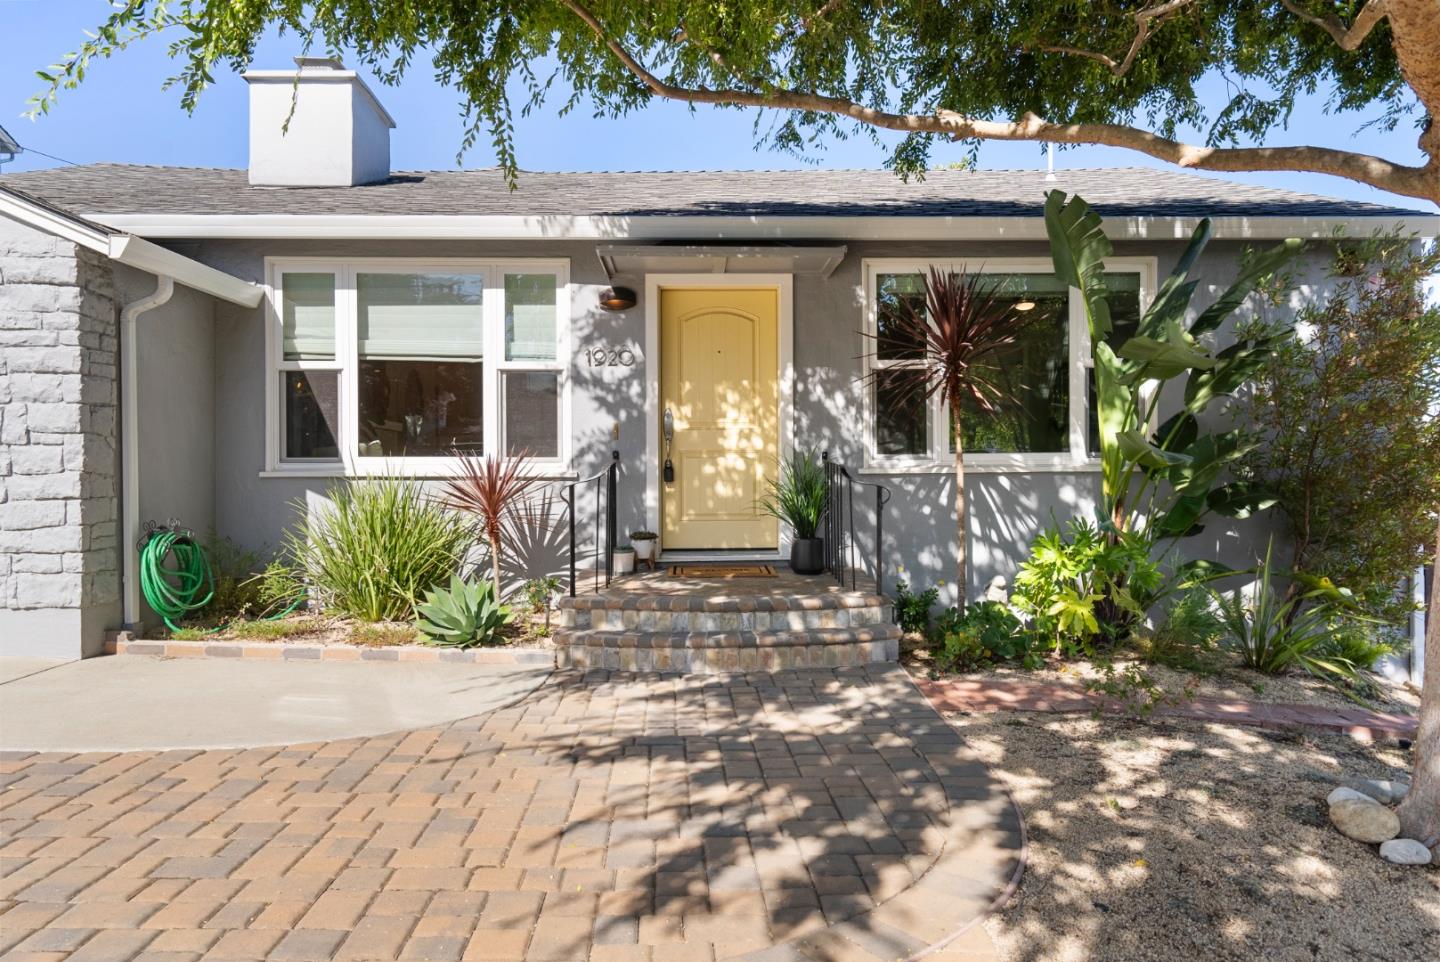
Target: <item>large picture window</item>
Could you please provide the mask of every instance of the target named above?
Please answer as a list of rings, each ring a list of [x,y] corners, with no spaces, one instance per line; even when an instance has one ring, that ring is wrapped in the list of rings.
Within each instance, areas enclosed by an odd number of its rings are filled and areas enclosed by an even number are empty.
[[[967,464],[981,470],[1029,470],[1083,466],[1092,461],[1093,386],[1087,327],[1078,296],[1057,278],[1047,261],[1004,259],[973,263],[886,260],[866,261],[866,370],[876,376],[866,381],[867,466],[880,471],[949,471],[953,466],[955,426],[939,395],[926,399],[912,389],[920,361],[919,344],[909,343],[898,320],[907,311],[924,310],[924,275],[931,267],[984,274],[988,289],[1027,318],[1017,343],[988,373],[1014,401],[990,413],[967,401],[961,419]],[[1154,268],[1149,259],[1115,259],[1107,273],[1113,296],[1117,342],[1132,333]]]
[[[272,325],[269,339],[276,404],[271,421],[270,470],[333,473],[388,471],[445,475],[453,468],[453,453],[528,455],[561,469],[569,453],[563,422],[566,409],[567,266],[563,261],[417,262],[368,260],[330,263],[298,259],[271,263]]]

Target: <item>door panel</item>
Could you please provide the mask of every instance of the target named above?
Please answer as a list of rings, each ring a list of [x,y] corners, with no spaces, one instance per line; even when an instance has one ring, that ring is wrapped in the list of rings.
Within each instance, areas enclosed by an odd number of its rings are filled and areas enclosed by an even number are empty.
[[[674,439],[668,454],[675,468],[675,481],[662,484],[662,545],[674,549],[765,549],[778,547],[778,521],[760,513],[755,505],[775,475],[779,441],[778,324],[778,293],[774,288],[670,289],[661,290],[661,412],[669,408],[674,416]]]

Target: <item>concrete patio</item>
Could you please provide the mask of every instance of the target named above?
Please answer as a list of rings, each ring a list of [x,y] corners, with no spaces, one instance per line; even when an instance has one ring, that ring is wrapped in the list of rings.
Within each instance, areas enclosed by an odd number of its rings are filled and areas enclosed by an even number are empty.
[[[243,750],[4,754],[0,950],[7,959],[102,960],[571,960],[577,962],[748,959],[752,962],[895,962],[944,944],[936,960],[994,957],[977,919],[1013,882],[1019,869],[1023,830],[1010,802],[898,668],[878,667],[707,678],[562,672],[516,704],[455,723],[382,736]]]

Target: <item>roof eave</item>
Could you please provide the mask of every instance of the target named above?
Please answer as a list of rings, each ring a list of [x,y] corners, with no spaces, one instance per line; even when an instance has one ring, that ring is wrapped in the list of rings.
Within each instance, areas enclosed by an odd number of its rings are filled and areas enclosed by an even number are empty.
[[[1046,240],[1045,224],[1041,216],[719,216],[697,215],[587,216],[565,215],[446,215],[120,214],[93,213],[84,216],[119,230],[155,239],[459,239],[480,240],[565,239],[648,240],[680,238],[698,240],[812,239],[855,240]],[[1362,236],[1383,228],[1430,237],[1440,233],[1440,215],[1379,214],[1335,215],[1212,216],[1212,236],[1218,239],[1261,240],[1289,238],[1329,239],[1341,232]],[[1114,240],[1186,240],[1202,218],[1196,216],[1107,216],[1104,230]]]

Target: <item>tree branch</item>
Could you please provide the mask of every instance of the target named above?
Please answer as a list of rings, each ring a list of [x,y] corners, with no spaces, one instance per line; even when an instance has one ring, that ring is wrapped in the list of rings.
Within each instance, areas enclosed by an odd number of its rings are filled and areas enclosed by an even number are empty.
[[[1113,76],[1122,76],[1130,70],[1140,50],[1155,30],[1184,7],[1192,4],[1195,0],[1168,0],[1137,11],[1133,16],[1136,24],[1136,33],[1128,50],[1122,59],[1118,61],[1106,54],[1068,46],[1052,45],[1041,45],[1038,49],[1048,52],[1074,55],[1097,61],[1107,67]]]
[[[1292,14],[1326,31],[1342,49],[1353,52],[1361,45],[1381,19],[1389,14],[1387,0],[1369,0],[1359,12],[1351,25],[1347,26],[1335,14],[1315,15],[1304,8],[1295,0],[1281,0],[1282,5]]]
[[[1440,203],[1440,157],[1433,153],[1425,167],[1412,167],[1367,154],[1313,146],[1217,148],[1188,144],[1128,125],[1053,123],[1030,113],[1015,121],[982,120],[941,108],[930,114],[904,114],[881,110],[846,99],[780,88],[765,92],[737,89],[688,88],[670,84],[649,71],[627,48],[609,34],[595,16],[577,0],[562,0],[563,4],[582,20],[625,68],[656,96],[684,102],[827,113],[879,128],[909,133],[931,133],[959,140],[1033,141],[1063,144],[1112,146],[1133,150],[1182,167],[1223,172],[1274,171],[1312,172],[1342,177],[1399,194]]]

